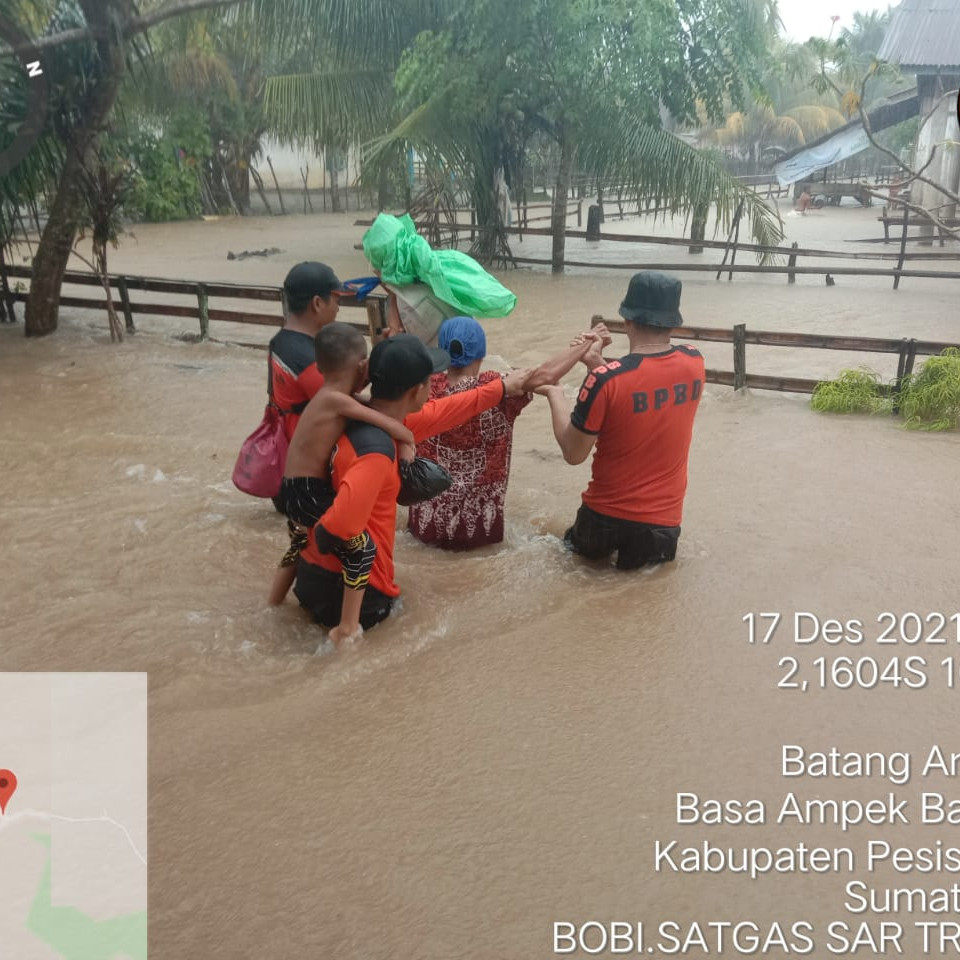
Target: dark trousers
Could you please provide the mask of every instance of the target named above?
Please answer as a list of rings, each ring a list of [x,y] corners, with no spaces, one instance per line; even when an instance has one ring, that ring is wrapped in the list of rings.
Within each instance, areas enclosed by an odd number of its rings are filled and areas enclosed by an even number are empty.
[[[298,562],[294,592],[302,607],[311,613],[315,621],[328,628],[337,627],[341,618],[344,584],[341,573],[331,571],[308,562],[301,556]],[[372,586],[367,585],[361,605],[360,622],[363,629],[367,630],[387,617],[391,611],[393,599]]]
[[[592,559],[603,559],[617,551],[616,567],[623,570],[634,569],[650,564],[674,560],[681,528],[656,526],[603,515],[582,504],[579,509],[573,526],[566,531],[564,541],[577,553]]]

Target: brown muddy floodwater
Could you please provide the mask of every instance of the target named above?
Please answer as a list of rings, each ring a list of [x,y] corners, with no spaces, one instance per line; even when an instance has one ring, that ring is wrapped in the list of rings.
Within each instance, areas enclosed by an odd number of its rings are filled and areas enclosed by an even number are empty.
[[[960,645],[875,645],[881,611],[954,614],[960,607],[960,436],[911,433],[886,420],[815,415],[803,397],[707,387],[695,431],[681,547],[675,564],[635,575],[589,566],[562,552],[558,539],[575,512],[589,469],[564,465],[551,435],[546,403],[538,398],[517,422],[504,545],[461,556],[431,551],[399,531],[396,558],[403,608],[354,647],[330,654],[293,601],[271,610],[263,600],[286,535],[279,516],[229,483],[235,452],[263,410],[264,354],[237,346],[176,340],[191,322],[140,319],[140,334],[110,345],[102,315],[65,312],[60,333],[28,342],[20,327],[0,326],[2,603],[0,670],[147,670],[150,677],[150,938],[152,958],[383,960],[523,960],[553,956],[553,922],[808,922],[816,928],[814,957],[829,957],[827,923],[862,919],[844,908],[846,873],[684,873],[655,868],[654,844],[854,848],[858,877],[875,886],[948,887],[955,874],[867,872],[861,853],[871,839],[912,847],[951,840],[957,830],[942,826],[798,826],[677,825],[676,793],[766,802],[775,812],[784,794],[862,800],[933,789],[960,797],[956,779],[933,776],[894,788],[887,779],[783,779],[780,747],[911,752],[918,765],[933,744],[959,752],[960,689],[948,689],[940,660],[960,657]],[[914,280],[893,295],[888,281],[747,279],[716,283],[710,274],[684,275],[684,313],[691,324],[960,340],[956,284]],[[307,257],[325,259],[345,278],[366,272],[349,218],[294,218],[145,228],[114,256],[114,269],[149,275],[279,283],[290,264]],[[629,274],[582,271],[562,279],[522,270],[502,277],[520,296],[514,316],[487,324],[492,365],[533,363],[561,347],[596,313],[614,316]],[[925,688],[819,689],[816,656],[924,657]],[[866,362],[889,375],[889,363],[869,356],[749,348],[749,370],[812,377]],[[871,643],[841,648],[790,642],[794,611],[865,622]],[[742,617],[751,612],[782,612],[786,624],[768,647],[750,647]],[[283,247],[270,261],[226,262],[225,251]],[[263,343],[269,329],[220,327],[217,337]],[[795,655],[808,690],[777,689]],[[867,237],[877,224],[854,210],[846,235]],[[706,345],[707,365],[730,368],[726,347]],[[913,931],[902,942],[907,956],[922,954]]]

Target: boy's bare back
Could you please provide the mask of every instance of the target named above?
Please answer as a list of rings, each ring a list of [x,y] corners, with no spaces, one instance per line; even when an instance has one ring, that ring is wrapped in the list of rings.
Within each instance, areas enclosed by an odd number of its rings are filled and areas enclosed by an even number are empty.
[[[288,449],[285,472],[285,477],[327,477],[329,472],[329,460],[334,446],[345,428],[346,418],[341,412],[344,400],[349,399],[349,395],[324,384],[309,402],[302,415]]]

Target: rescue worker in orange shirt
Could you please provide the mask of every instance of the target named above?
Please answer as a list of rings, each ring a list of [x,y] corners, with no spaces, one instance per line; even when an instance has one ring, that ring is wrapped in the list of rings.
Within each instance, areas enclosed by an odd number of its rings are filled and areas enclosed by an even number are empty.
[[[618,569],[634,569],[646,564],[674,560],[681,529],[682,509],[687,483],[687,464],[695,417],[706,378],[703,356],[691,346],[670,344],[672,330],[684,323],[679,310],[681,281],[657,271],[643,271],[634,275],[619,311],[625,322],[630,352],[619,359],[604,362],[597,339],[584,361],[590,370],[581,387],[572,415],[561,387],[540,387],[550,403],[554,434],[567,463],[581,464],[595,447],[591,479],[572,527],[565,533],[565,541],[574,552],[597,560],[615,554]]]

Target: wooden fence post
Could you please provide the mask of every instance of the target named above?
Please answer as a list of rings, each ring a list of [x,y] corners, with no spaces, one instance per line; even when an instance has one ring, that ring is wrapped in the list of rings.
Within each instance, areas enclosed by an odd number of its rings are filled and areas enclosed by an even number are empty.
[[[132,334],[136,332],[133,318],[126,276],[118,276],[117,281],[118,291],[120,296],[122,308],[125,320],[126,331]]]
[[[199,282],[196,286],[196,293],[198,301],[198,305],[200,329],[200,336],[201,340],[207,340],[209,337],[209,310],[208,297],[205,285]]]
[[[797,254],[790,254],[788,258],[788,267],[796,267]],[[788,273],[788,284],[794,284],[796,281],[796,274],[792,271]],[[798,249],[798,242],[794,241],[791,245],[792,249]]]
[[[893,413],[898,415],[900,408],[900,397],[904,380],[912,374],[916,356],[916,338],[908,339],[903,338],[900,344],[897,375],[894,382],[893,391],[894,402],[893,407]]]
[[[366,307],[370,340],[372,346],[384,338],[384,332],[388,326],[385,302],[382,298],[367,298]]]
[[[733,326],[733,335],[734,389],[738,390],[746,386],[746,363],[745,359],[746,331],[745,324],[741,323]]]
[[[897,265],[894,271],[894,280],[893,289],[897,291],[899,284],[903,265],[905,257],[905,252],[909,223],[909,208],[904,204],[903,223],[900,250]]]
[[[744,202],[742,198],[738,203],[734,215],[730,231],[728,235],[722,261],[715,278],[719,280],[728,256],[732,251],[730,266],[732,268],[734,264],[739,233],[740,219],[742,212]],[[732,269],[728,271],[728,283],[732,278]]]
[[[582,198],[578,200],[577,207],[577,225],[578,229],[582,227]]]

